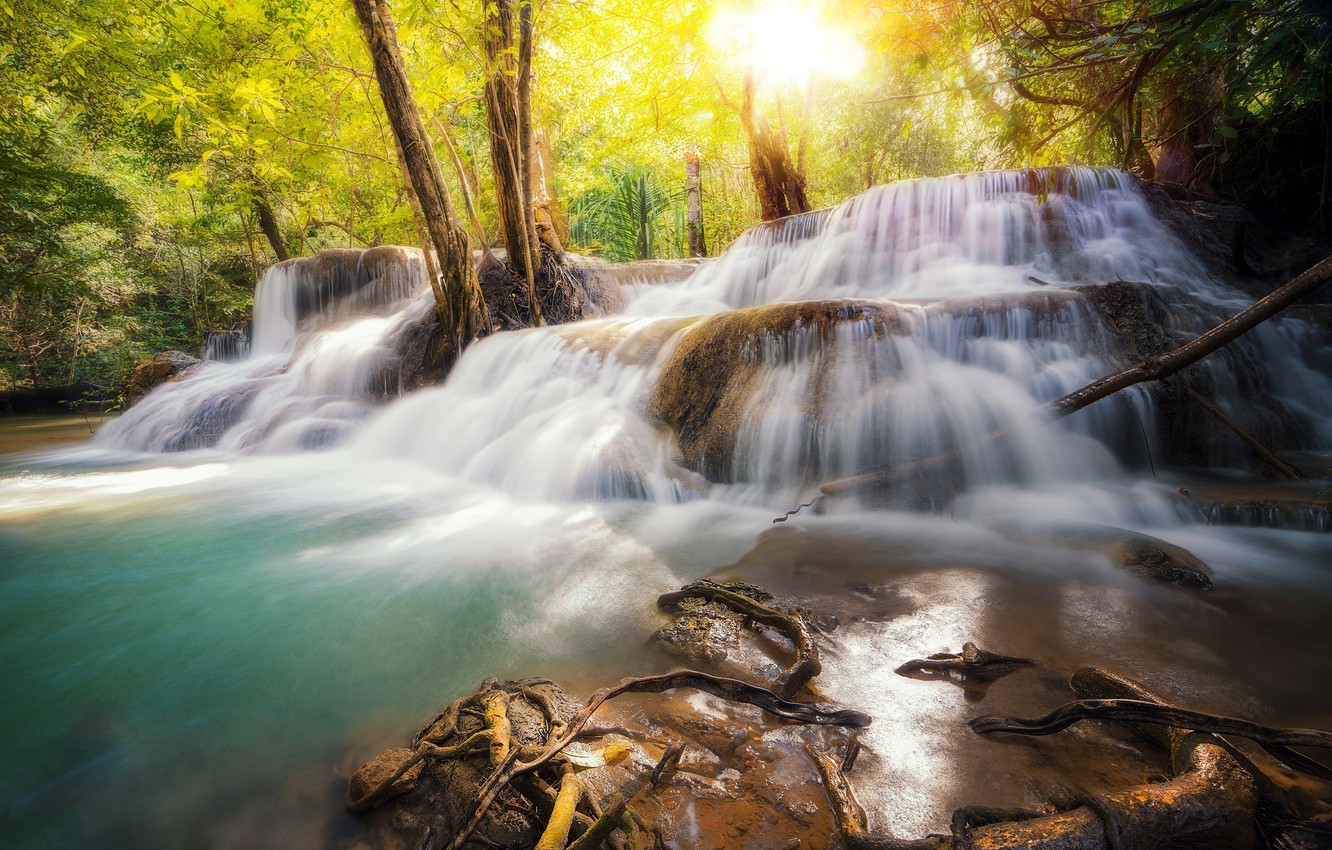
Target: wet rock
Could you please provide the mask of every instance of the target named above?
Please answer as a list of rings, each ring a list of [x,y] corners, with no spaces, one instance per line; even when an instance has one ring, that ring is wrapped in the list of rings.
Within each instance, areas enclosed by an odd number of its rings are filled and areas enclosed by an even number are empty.
[[[410,748],[398,748],[386,751],[365,764],[354,773],[349,781],[348,792],[349,799],[360,799],[369,793],[395,772],[399,765],[413,754]],[[389,796],[397,796],[413,789],[421,774],[424,765],[419,761],[394,782],[387,792]]]
[[[377,381],[387,397],[443,383],[459,356],[451,336],[443,328],[432,301],[422,307],[421,311],[404,325],[391,342],[396,355],[385,362]]]
[[[586,257],[570,253],[566,255],[569,263],[582,280],[584,292],[584,316],[612,315],[621,312],[627,303],[626,288],[643,285],[657,285],[681,281],[693,274],[706,260],[689,259],[681,260],[653,260],[624,263],[614,263],[594,257]]]
[[[786,357],[806,356],[830,342],[841,324],[864,321],[875,334],[904,334],[907,327],[900,308],[882,303],[836,300],[772,305],[722,313],[700,321],[683,335],[654,389],[648,405],[648,413],[674,428],[685,465],[716,481],[730,481],[734,478],[733,462],[738,430],[750,403],[763,364]],[[795,333],[800,332],[800,342],[792,341]]]
[[[131,406],[153,389],[167,382],[181,380],[192,372],[202,361],[184,352],[173,350],[159,353],[139,364],[134,370],[126,387],[126,405]]]
[[[1025,528],[1008,525],[995,529],[1011,539],[1027,542],[1045,541],[1064,548],[1098,553],[1107,557],[1118,567],[1142,578],[1160,583],[1201,590],[1212,590],[1211,571],[1208,565],[1184,548],[1152,536],[1129,530],[1091,524],[1061,524],[1057,526],[1030,526]]]
[[[483,746],[459,756],[443,759],[428,758],[413,768],[394,786],[392,798],[378,802],[367,817],[372,833],[378,834],[378,847],[418,846],[424,842],[444,846],[466,821],[482,786],[493,771],[488,747]],[[488,727],[479,697],[498,690],[508,694],[507,717],[513,742],[522,746],[545,744],[552,722],[566,723],[580,707],[575,699],[549,680],[531,679],[513,682],[487,678],[476,694],[462,701],[456,715],[445,712],[431,721],[414,737],[414,748],[425,738],[440,747],[455,747]],[[476,844],[483,846],[533,847],[544,826],[544,818],[516,789],[506,787],[476,830]],[[348,799],[354,804],[413,753],[413,749],[399,748],[382,754],[356,771],[349,786]]]
[[[1105,543],[1102,549],[1118,566],[1138,576],[1160,583],[1201,590],[1212,590],[1211,569],[1203,562],[1186,549],[1146,535],[1127,533],[1117,539]]]
[[[694,597],[681,600],[670,623],[657,630],[651,637],[651,641],[669,653],[695,662],[714,663],[725,660],[738,644],[743,617],[722,604]]]

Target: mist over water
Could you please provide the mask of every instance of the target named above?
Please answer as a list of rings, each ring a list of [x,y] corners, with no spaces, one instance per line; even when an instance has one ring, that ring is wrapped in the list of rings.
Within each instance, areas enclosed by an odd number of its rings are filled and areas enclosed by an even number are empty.
[[[1098,662],[1138,677],[1194,707],[1251,715],[1274,725],[1332,725],[1323,695],[1332,664],[1324,617],[1332,595],[1332,544],[1325,533],[1212,527],[1163,469],[1151,394],[1136,388],[1055,424],[1038,418],[1041,405],[1124,365],[1113,332],[1074,286],[1124,280],[1146,285],[1169,308],[1170,334],[1189,337],[1245,305],[1157,221],[1130,178],[1113,170],[1066,169],[973,175],[882,186],[834,210],[758,228],[680,284],[626,287],[624,311],[581,323],[493,335],[470,347],[443,386],[383,401],[399,335],[429,304],[418,256],[408,251],[282,263],[259,283],[249,357],[206,364],[155,391],[79,450],[0,459],[0,678],[10,695],[0,707],[0,827],[19,846],[336,846],[354,827],[336,809],[355,761],[402,741],[422,720],[486,676],[542,675],[570,682],[577,693],[662,663],[640,646],[658,622],[655,596],[715,570],[828,598],[866,585],[903,602],[890,615],[849,623],[829,636],[820,691],[877,717],[856,782],[873,821],[905,837],[944,828],[954,805],[1023,803],[1022,771],[1049,768],[994,759],[993,745],[958,731],[977,710],[954,687],[893,676],[897,664],[973,640],[997,651],[1035,657],[1052,672]],[[1276,321],[1205,365],[1217,405],[1240,417],[1258,385],[1276,423],[1324,452],[1332,446],[1332,356],[1301,323]],[[709,475],[687,463],[671,429],[649,414],[658,385],[697,335],[736,310],[754,335],[737,350],[745,382],[732,398],[735,426]],[[961,447],[958,465],[926,511],[840,509],[769,525],[824,481]],[[1192,595],[1126,575],[1068,535],[1085,526],[1141,530],[1188,548],[1212,566],[1216,592]],[[774,304],[834,300],[843,319],[765,332]],[[1045,679],[1014,692],[997,685],[983,710],[1039,714],[1057,702]],[[1244,446],[1209,445],[1214,468],[1245,466]],[[1014,436],[995,446],[986,437],[1004,428]]]

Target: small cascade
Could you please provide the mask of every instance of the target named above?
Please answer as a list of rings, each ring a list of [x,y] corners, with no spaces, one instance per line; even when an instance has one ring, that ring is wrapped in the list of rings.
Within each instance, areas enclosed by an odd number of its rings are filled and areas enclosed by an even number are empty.
[[[289,260],[270,268],[257,285],[252,342],[243,358],[211,357],[185,379],[161,386],[97,434],[97,443],[108,448],[137,451],[168,452],[205,448],[252,452],[289,452],[323,448],[344,438],[397,386],[394,335],[429,305],[428,286],[419,250],[400,248],[325,251],[314,257]]]
[[[206,333],[200,356],[201,360],[230,363],[245,359],[249,355],[250,341],[248,333],[243,330],[234,329],[226,331],[216,331]]]

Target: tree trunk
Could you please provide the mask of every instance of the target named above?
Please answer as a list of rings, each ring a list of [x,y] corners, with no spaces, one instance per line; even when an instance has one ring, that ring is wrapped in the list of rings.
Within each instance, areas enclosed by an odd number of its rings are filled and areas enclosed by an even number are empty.
[[[768,221],[811,210],[804,188],[804,182],[793,165],[788,148],[780,136],[773,131],[765,118],[756,111],[755,98],[757,85],[753,73],[749,72],[745,75],[741,119],[748,141],[750,157],[750,168],[759,200],[762,219]]]
[[[689,257],[707,257],[703,226],[701,200],[701,164],[699,155],[693,151],[686,155],[686,178],[685,182],[686,198],[686,213]]]
[[[526,277],[531,264],[532,250],[528,241],[530,213],[522,185],[522,154],[518,86],[519,70],[514,41],[513,0],[482,0],[486,12],[482,25],[487,67],[485,93],[491,157],[501,234],[510,267],[518,275]]]
[[[533,31],[532,18],[534,0],[520,1],[519,28],[518,125],[520,159],[519,177],[528,251],[525,272],[530,310],[530,323],[537,326],[543,324],[535,284],[536,271],[540,268],[540,254],[532,192],[532,161],[533,139],[531,111],[531,58]]]
[[[81,320],[85,302],[81,299],[76,303],[75,323],[72,352],[67,383],[68,387],[74,385],[77,365],[80,350],[82,329]]]
[[[259,226],[272,247],[279,262],[287,260],[289,255],[272,209],[263,197],[255,195],[252,202],[258,218]]]
[[[459,222],[432,148],[428,140],[401,58],[390,8],[385,0],[353,0],[373,61],[386,114],[393,129],[394,139],[405,165],[438,257],[440,278],[432,282],[441,321],[459,351],[474,338],[489,332],[490,322],[472,260],[470,244],[466,231]]]
[[[543,125],[540,130],[535,132],[534,145],[534,180],[536,184],[533,189],[534,209],[537,213],[539,229],[543,219],[548,220],[553,230],[553,235],[558,245],[568,244],[570,238],[569,225],[561,205],[552,188],[554,183],[553,148],[549,129]]]

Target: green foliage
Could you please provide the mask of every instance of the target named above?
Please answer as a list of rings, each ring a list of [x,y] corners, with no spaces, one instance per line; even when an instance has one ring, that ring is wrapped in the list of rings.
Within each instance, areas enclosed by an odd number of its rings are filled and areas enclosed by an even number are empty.
[[[684,256],[686,247],[684,240],[685,216],[682,190],[673,191],[654,173],[636,165],[609,165],[605,171],[608,186],[588,190],[571,203],[571,234],[575,245],[596,251],[609,259],[623,261]]]
[[[299,255],[331,247],[413,242],[417,238],[361,33],[346,0],[170,0],[148,5],[96,0],[3,0],[0,14],[0,386],[85,378],[111,382],[137,358],[164,347],[194,349],[203,333],[245,319],[255,278],[275,257],[256,212],[271,208],[284,249]],[[789,147],[815,206],[835,204],[875,183],[971,169],[1079,162],[1147,169],[1184,154],[1193,181],[1248,197],[1267,196],[1276,213],[1321,204],[1332,16],[1317,0],[1106,0],[1074,6],[1054,0],[959,2],[821,0],[820,27],[836,28],[866,51],[859,74],[760,75],[755,105]],[[759,218],[738,104],[748,61],[716,24],[725,8],[763,10],[764,0],[737,3],[667,0],[536,0],[534,117],[550,147],[552,193],[569,210],[575,248],[595,248],[616,259],[682,255],[685,154],[702,161],[704,230],[714,255]],[[439,133],[452,134],[487,233],[497,232],[481,88],[481,4],[404,0],[395,9],[407,71],[449,182],[457,179]],[[804,59],[813,32],[782,33],[793,63]]]

